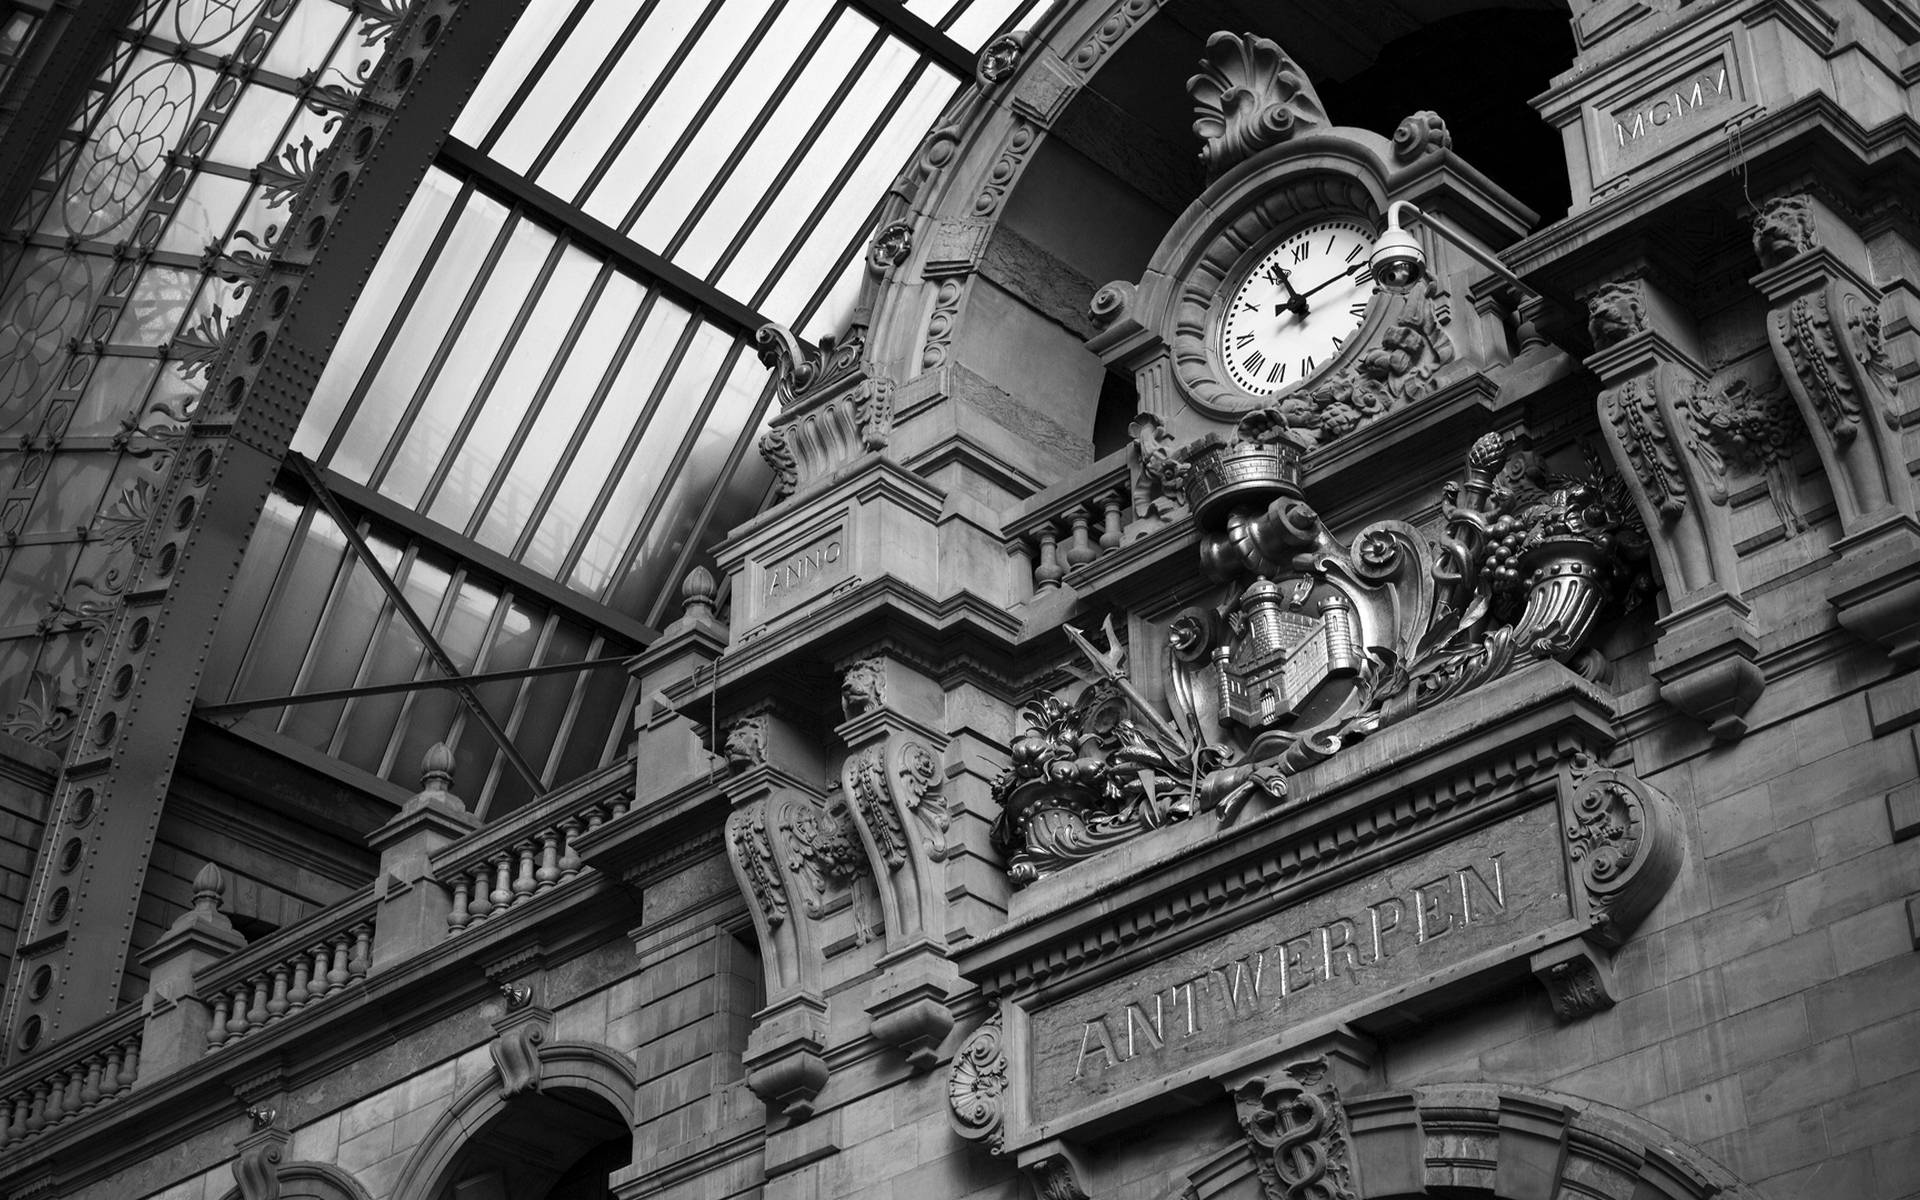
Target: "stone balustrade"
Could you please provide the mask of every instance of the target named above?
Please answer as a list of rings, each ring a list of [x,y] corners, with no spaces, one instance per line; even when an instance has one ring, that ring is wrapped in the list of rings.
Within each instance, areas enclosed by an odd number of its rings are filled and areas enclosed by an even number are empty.
[[[500,917],[512,909],[575,878],[584,869],[575,846],[580,835],[628,812],[631,806],[631,763],[623,763],[572,785],[510,817],[446,848],[432,859],[432,875],[452,894],[452,906],[446,918],[449,936]]]
[[[144,1018],[139,1006],[134,1004],[90,1030],[50,1062],[45,1057],[0,1080],[0,1146],[9,1147],[44,1130],[122,1096],[132,1088],[138,1075]]]
[[[367,975],[371,965],[377,903],[369,889],[267,938],[195,977],[196,993],[211,1015],[206,1041],[209,1051],[228,1046],[336,994]]]
[[[1034,593],[1038,594],[1057,587],[1082,568],[1118,551],[1122,546],[1168,524],[1148,498],[1142,495],[1136,471],[1124,452],[1100,460],[1079,479],[1034,496],[1005,527],[1011,549],[1025,556],[1031,567]]]

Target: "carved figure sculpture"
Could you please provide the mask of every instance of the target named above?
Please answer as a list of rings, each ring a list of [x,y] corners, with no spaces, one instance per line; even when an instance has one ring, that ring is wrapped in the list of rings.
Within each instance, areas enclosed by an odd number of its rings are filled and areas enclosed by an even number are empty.
[[[1815,229],[1810,200],[1804,195],[1795,194],[1770,199],[1763,204],[1753,221],[1753,246],[1763,268],[1772,268],[1813,247],[1815,243]]]
[[[1647,321],[1638,283],[1628,280],[1608,283],[1588,299],[1589,333],[1596,349],[1605,349],[1646,328]]]

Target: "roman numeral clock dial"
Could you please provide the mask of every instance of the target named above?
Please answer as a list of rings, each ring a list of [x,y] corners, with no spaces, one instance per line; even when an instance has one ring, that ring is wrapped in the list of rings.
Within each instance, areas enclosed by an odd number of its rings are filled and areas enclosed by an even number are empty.
[[[1269,396],[1314,376],[1338,358],[1366,315],[1375,287],[1366,261],[1374,243],[1374,231],[1357,219],[1322,221],[1296,231],[1267,250],[1241,278],[1220,319],[1219,354],[1228,375],[1239,388],[1254,396]]]

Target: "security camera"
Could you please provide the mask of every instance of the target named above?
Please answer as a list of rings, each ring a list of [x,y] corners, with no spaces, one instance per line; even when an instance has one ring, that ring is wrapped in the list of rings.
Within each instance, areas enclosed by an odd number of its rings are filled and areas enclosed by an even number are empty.
[[[1396,213],[1390,211],[1388,228],[1380,235],[1369,257],[1370,272],[1380,286],[1393,293],[1405,293],[1418,283],[1425,274],[1425,254],[1418,240],[1398,224]]]

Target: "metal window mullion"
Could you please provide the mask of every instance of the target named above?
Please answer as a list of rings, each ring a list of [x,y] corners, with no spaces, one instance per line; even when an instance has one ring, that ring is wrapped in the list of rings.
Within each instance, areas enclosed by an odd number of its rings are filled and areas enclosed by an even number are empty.
[[[343,554],[330,582],[325,600],[314,624],[312,632],[289,690],[293,692],[300,692],[309,681],[316,663],[323,632],[339,604],[350,582],[354,561],[351,553]],[[283,709],[274,726],[275,733],[284,733],[286,724],[291,715],[291,709]]]
[[[636,36],[651,17],[658,0],[645,0],[599,63],[587,82],[573,100],[563,118],[550,124],[551,135],[531,161],[526,172],[529,177],[537,177],[549,164],[566,137],[579,126],[584,111],[597,97],[605,82]]]
[[[511,439],[505,448],[486,488],[479,499],[466,529],[461,532],[477,541],[488,510],[512,471],[515,458],[542,412],[553,387],[564,370],[614,270],[610,262],[602,261],[601,266],[567,332],[563,337]]]
[[[690,208],[687,222],[696,224],[731,177],[766,125],[785,99],[844,12],[844,5],[836,4],[821,22],[749,124],[745,128],[696,201]],[[647,186],[618,224],[623,231],[631,228],[668,174],[661,171]],[[684,228],[676,233],[676,241],[683,240],[691,232]]]
[[[777,0],[768,9],[750,35],[741,41],[739,50],[722,75],[708,90],[706,96],[662,160],[663,165],[642,188],[638,198],[618,227],[624,230],[630,227],[643,207],[657,192],[725,96],[728,89],[764,40],[769,29],[782,12],[785,4]],[[589,191],[583,190],[576,197],[575,202],[584,205]],[[704,205],[696,205],[696,212]]]
[[[659,290],[649,287],[613,354],[558,460],[556,467],[550,472],[523,531],[516,540],[510,556],[516,560],[523,559],[530,544],[602,407],[659,295]]]
[[[314,461],[319,464],[329,463],[353,424],[361,406],[385,362],[387,356],[412,314],[414,304],[432,276],[441,254],[463,214],[473,190],[471,181],[462,181],[461,186],[398,305],[353,390],[334,423],[334,427]]]
[[[658,75],[637,103],[616,135],[577,191],[573,203],[580,204],[597,186],[676,74],[726,0],[711,0],[667,62],[662,65]],[[530,177],[537,178],[542,163],[537,163],[527,172]],[[669,168],[671,160],[665,160],[655,171],[663,172]]]
[[[586,659],[494,672],[478,672],[454,677],[427,675],[402,681],[335,688],[243,699],[227,703],[195,705],[196,715],[219,716],[262,708],[273,708],[442,689],[453,690],[459,685],[478,686],[504,682],[517,684],[524,678],[625,667],[631,662],[631,655],[622,653],[590,660]],[[17,632],[17,640],[39,640],[37,626],[23,626]],[[0,641],[8,640],[8,631],[0,629]],[[464,718],[456,727],[464,728]]]
[[[574,5],[530,67],[478,143],[481,150],[490,152],[506,129],[510,127],[525,102],[574,32],[582,18],[592,6],[592,0],[577,0]]]
[[[395,719],[377,773],[384,778],[391,775],[399,752],[410,732],[413,708],[421,692],[413,691],[403,694],[400,710]],[[458,602],[459,593],[466,577],[465,565],[457,563],[448,575],[448,584],[428,627],[436,646]],[[455,669],[447,671],[449,675],[460,675],[450,653],[441,646],[439,655],[434,656]],[[426,663],[416,667],[415,678],[419,678]]]
[[[759,431],[760,423],[776,391],[776,381],[771,375],[718,476],[720,483],[709,495],[694,525],[695,530],[706,530],[726,490],[725,482],[731,479]],[[683,580],[697,556],[703,552],[700,537],[689,537],[667,578],[671,583]],[[679,600],[677,587],[662,589],[653,606],[653,616],[664,617],[669,607]]]
[[[508,170],[471,147],[450,138],[443,143],[439,160],[442,168],[475,182],[481,191],[521,206],[540,220],[631,273],[647,277],[692,306],[709,311],[717,323],[734,332],[752,334],[768,319],[718,288],[523,177]]]
[[[614,720],[609,728],[607,738],[598,760],[598,767],[609,766],[620,753],[622,744],[631,728],[631,711],[637,700],[639,685],[638,679],[630,677],[624,689],[622,697],[616,706]]]
[[[354,687],[365,687],[378,661],[376,655],[382,636],[400,618],[392,596],[383,592],[382,603],[354,677]],[[344,753],[347,731],[361,698],[349,697],[343,706],[342,713],[326,751],[329,757],[338,758]],[[419,543],[410,540],[401,550],[393,578],[404,588],[419,553]],[[414,670],[408,675],[417,675],[419,661],[416,657]]]
[[[516,738],[525,713],[531,701],[531,691],[534,680],[530,677],[522,681],[516,694],[503,727],[509,739]],[[487,818],[491,803],[498,791],[504,755],[497,755],[489,771],[482,796],[476,803],[476,815],[484,822]],[[554,633],[561,619],[559,612],[550,611],[537,639],[530,664],[540,663],[551,645]],[[530,788],[537,798],[543,786],[536,784]]]
[[[945,32],[957,15],[965,10],[965,3],[956,5],[939,27],[935,27],[907,9],[902,0],[851,0],[855,5],[924,57],[937,60],[962,77],[971,77],[978,58]]]
[[[395,603],[396,609],[425,647],[443,673],[451,677],[459,674],[452,661],[385,570],[348,526],[352,549],[362,557],[375,580]],[[474,715],[496,740],[515,768],[536,790],[543,785],[498,726],[477,702],[470,688],[458,686],[456,691],[462,702],[474,710]],[[320,502],[339,525],[347,527],[337,499],[326,489],[313,464],[298,454],[289,454],[287,458],[301,474]]]
[[[483,411],[499,378],[517,345],[568,245],[566,236],[557,236],[479,382],[474,394],[429,478],[418,502],[418,510],[424,514],[433,506],[474,425]],[[510,211],[517,217],[521,210],[515,205]]]
[[[479,675],[493,651],[501,628],[511,607],[513,592],[508,588],[501,588],[497,594],[497,603],[483,634],[480,650],[476,657],[472,674]],[[457,748],[465,727],[467,714],[464,706],[456,706],[453,722],[444,741],[450,748]]]
[[[582,521],[573,546],[565,557],[555,576],[562,582],[569,578],[627,470],[635,453],[703,322],[699,312],[690,312],[684,327],[633,424],[616,462],[588,514]]]
[[[697,440],[745,345],[743,340],[736,338],[732,349],[728,352],[688,426],[667,469],[662,474],[663,482],[650,500],[646,514],[636,527],[628,546],[602,590],[602,601],[610,604],[612,595],[630,571],[665,503],[675,481],[684,467],[691,447]]]
[[[558,725],[548,754],[544,772],[546,778],[555,779],[573,730],[584,704],[586,690],[591,681],[591,673],[582,672],[577,678],[566,708]],[[586,654],[588,658],[598,658],[604,646],[604,638],[596,633],[590,638]]]
[[[855,154],[846,160],[830,185],[825,189],[802,225],[753,295],[752,303],[757,308],[763,305],[840,194],[854,172],[863,163],[863,155]],[[871,144],[899,110],[929,65],[927,60],[921,59],[905,75],[892,96],[869,127],[867,135],[860,143],[863,148]]]
[[[883,27],[876,31],[804,135],[796,141],[795,148],[748,215],[742,221],[739,230],[708,272],[708,280],[720,279],[744,247],[781,191],[816,144],[821,134],[886,42],[889,35]],[[682,239],[676,238],[666,252],[673,253]]]
[[[439,376],[481,295],[491,281],[492,273],[518,225],[518,213],[510,209],[501,229],[455,312],[421,379],[414,389],[395,429],[368,476],[367,485],[378,490],[404,444]]]
[[[630,617],[601,605],[589,596],[564,585],[458,533],[418,512],[415,508],[399,504],[331,471],[319,471],[334,497],[404,537],[432,543],[518,593],[538,599],[544,605],[561,609],[578,621],[604,630],[613,636],[636,645],[647,645],[658,633]],[[298,471],[288,466],[287,473],[298,479]]]
[[[226,698],[232,698],[231,686],[237,686],[253,660],[267,625],[283,599],[298,558],[304,547],[311,527],[314,510],[311,499],[298,517],[257,619],[242,649],[238,666]]]

